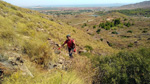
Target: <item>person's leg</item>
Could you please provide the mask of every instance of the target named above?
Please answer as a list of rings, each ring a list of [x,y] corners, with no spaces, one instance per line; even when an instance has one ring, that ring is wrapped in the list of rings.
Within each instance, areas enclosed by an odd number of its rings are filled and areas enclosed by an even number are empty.
[[[74,47],[73,49],[72,47],[70,54],[71,54],[71,58],[73,58]]]
[[[73,52],[71,48],[68,48],[70,58],[73,58],[72,54]]]

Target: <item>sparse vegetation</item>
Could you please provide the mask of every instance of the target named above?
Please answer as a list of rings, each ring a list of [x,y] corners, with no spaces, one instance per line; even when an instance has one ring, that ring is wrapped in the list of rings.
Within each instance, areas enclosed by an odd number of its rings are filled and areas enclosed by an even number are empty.
[[[50,72],[44,73],[46,72],[42,72],[35,67],[33,67],[33,65],[28,64],[28,67],[30,67],[30,71],[31,69],[35,77],[33,78],[29,76],[22,76],[22,72],[20,71],[17,72],[12,74],[11,76],[4,79],[3,83],[6,84],[21,84],[19,83],[27,84],[25,83],[32,84],[38,84],[36,83],[45,84],[66,84],[64,83],[73,84],[71,83],[78,84],[85,84],[84,80],[77,75],[75,71],[71,72],[67,72],[60,70],[54,70]]]
[[[115,10],[110,12],[118,12],[126,15],[133,16],[141,16],[150,17],[150,12],[149,14],[150,9],[146,8],[144,9],[138,8],[140,9],[127,10]]]

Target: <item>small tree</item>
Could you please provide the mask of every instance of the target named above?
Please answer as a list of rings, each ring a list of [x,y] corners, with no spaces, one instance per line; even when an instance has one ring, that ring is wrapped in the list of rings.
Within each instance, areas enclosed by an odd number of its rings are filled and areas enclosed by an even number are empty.
[[[114,22],[114,24],[115,26],[121,23],[120,21],[120,17],[119,19],[115,19]]]
[[[98,33],[96,34],[99,34],[101,30],[102,29],[98,29],[96,32]]]
[[[96,27],[96,25],[94,25],[93,28],[94,30]]]
[[[128,23],[124,23],[125,26],[130,27],[131,25],[131,23],[129,21]]]
[[[85,24],[84,22],[84,26],[87,26],[86,22]]]

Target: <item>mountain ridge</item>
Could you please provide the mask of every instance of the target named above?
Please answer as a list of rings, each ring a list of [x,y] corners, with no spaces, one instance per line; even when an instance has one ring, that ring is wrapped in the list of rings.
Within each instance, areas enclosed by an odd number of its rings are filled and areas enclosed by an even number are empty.
[[[120,9],[131,9],[144,8],[150,7],[150,1],[145,1],[141,2],[133,4],[125,5],[118,8]]]

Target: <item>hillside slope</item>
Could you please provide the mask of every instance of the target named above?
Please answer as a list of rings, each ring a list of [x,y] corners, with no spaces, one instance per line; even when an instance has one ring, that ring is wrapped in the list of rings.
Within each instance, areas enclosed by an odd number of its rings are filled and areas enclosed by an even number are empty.
[[[11,30],[11,33],[14,34],[14,38],[11,34],[11,36],[13,39],[18,38],[16,37],[26,40],[28,39],[25,39],[22,37],[31,38],[27,40],[29,40],[32,38],[41,40],[46,42],[48,38],[50,38],[56,42],[59,43],[63,43],[66,38],[64,37],[68,34],[71,34],[72,36],[76,41],[78,46],[82,46],[83,47],[87,45],[91,45],[95,50],[96,48],[101,50],[104,51],[112,50],[111,48],[99,41],[97,41],[93,40],[90,36],[82,31],[79,30],[70,26],[69,26],[65,24],[60,21],[55,22],[50,20],[53,19],[49,16],[42,14],[39,13],[35,11],[33,11],[26,9],[21,8],[14,6],[11,5],[1,1],[0,8],[0,17],[1,31],[3,30],[7,32],[7,31]],[[4,39],[7,40],[7,39],[8,38]],[[2,34],[1,37],[3,36]],[[11,41],[10,43],[12,43]]]
[[[12,83],[17,84],[15,83],[20,84],[20,82],[25,83],[39,83],[44,84],[48,83],[55,84],[61,84],[59,83],[66,84],[84,84],[90,83],[91,76],[90,75],[92,74],[89,69],[92,69],[89,67],[91,67],[89,59],[85,57],[78,55],[74,58],[72,66],[70,66],[69,71],[65,72],[60,70],[55,69],[50,72],[47,72],[47,70],[43,70],[43,68],[47,68],[50,64],[50,61],[54,63],[58,62],[59,58],[69,58],[66,54],[66,50],[67,49],[62,49],[62,52],[65,52],[64,54],[62,54],[58,55],[53,52],[59,47],[56,47],[56,44],[61,44],[65,41],[66,37],[67,34],[71,34],[72,36],[76,41],[77,46],[79,50],[83,50],[89,48],[93,51],[90,52],[96,53],[107,54],[114,51],[114,50],[105,43],[95,40],[89,35],[81,30],[77,29],[66,24],[58,20],[57,21],[53,21],[51,16],[49,16],[39,13],[39,12],[14,6],[5,2],[1,1],[0,2],[0,78],[8,66],[10,62],[11,63],[14,64],[10,66],[15,66],[21,68],[22,70],[22,66],[27,64],[27,68],[26,66],[24,66],[28,72],[32,77],[25,76],[21,77],[23,76],[19,73],[21,72],[13,73],[13,75],[8,78],[4,79],[4,84],[8,84]],[[15,56],[19,55],[25,61],[23,61],[19,58]],[[62,73],[64,77],[63,79],[64,83],[62,83]],[[34,80],[31,80],[33,76],[35,76]],[[33,75],[29,72],[30,69],[33,74]],[[17,64],[18,61],[22,64]],[[12,60],[12,57],[16,59]],[[12,68],[10,68],[10,71],[12,71]],[[37,80],[41,78],[41,81]],[[27,70],[28,66],[29,70]],[[54,76],[54,78],[52,77],[50,76]],[[1,78],[0,81],[1,83]]]
[[[131,9],[142,8],[146,8],[150,7],[150,1],[145,1],[143,2],[138,3],[134,4],[131,4],[119,7],[121,9]]]

